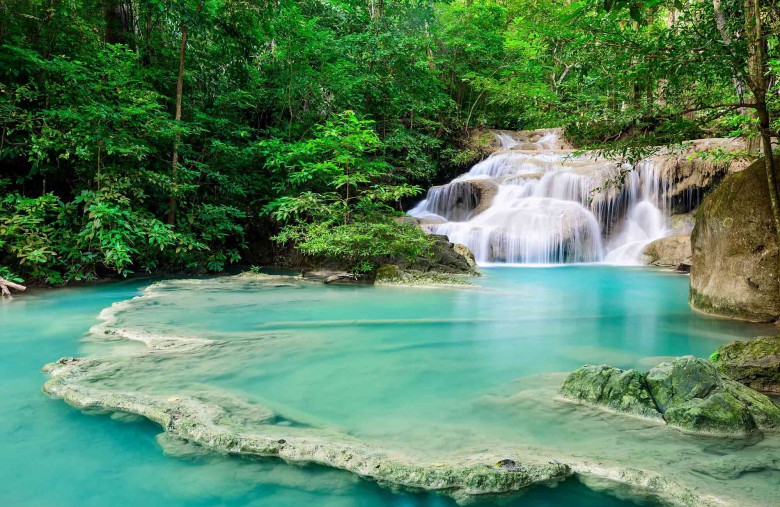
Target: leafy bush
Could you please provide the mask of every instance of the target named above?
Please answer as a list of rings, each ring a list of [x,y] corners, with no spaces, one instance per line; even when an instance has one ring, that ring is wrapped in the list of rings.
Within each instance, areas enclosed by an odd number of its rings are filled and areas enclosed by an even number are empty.
[[[266,212],[285,225],[275,239],[279,243],[290,243],[307,255],[346,262],[352,270],[362,272],[375,268],[379,257],[405,256],[412,257],[423,254],[427,247],[427,239],[418,228],[396,223],[390,217],[395,212],[389,204],[419,193],[421,188],[397,182],[391,166],[382,160],[379,153],[384,146],[373,128],[373,122],[360,119],[350,110],[316,128],[311,138],[302,142],[284,144],[277,141],[266,143],[269,157],[267,165],[278,179],[280,192],[288,194],[273,200],[266,208]]]

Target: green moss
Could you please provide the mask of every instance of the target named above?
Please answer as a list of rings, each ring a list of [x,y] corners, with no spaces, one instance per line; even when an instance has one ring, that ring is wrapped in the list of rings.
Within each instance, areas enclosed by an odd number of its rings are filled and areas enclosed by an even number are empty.
[[[759,429],[780,429],[780,409],[767,397],[719,374],[713,363],[698,358],[685,357],[662,363],[645,374],[632,370],[625,371],[605,365],[597,366],[587,365],[571,373],[562,386],[560,393],[564,397],[631,415],[663,419],[667,424],[694,433],[730,436],[745,436]]]
[[[751,388],[766,392],[780,393],[780,335],[776,336],[765,336],[746,341],[734,341],[722,346],[714,352],[713,356],[717,355],[718,361],[716,365],[720,373]]]

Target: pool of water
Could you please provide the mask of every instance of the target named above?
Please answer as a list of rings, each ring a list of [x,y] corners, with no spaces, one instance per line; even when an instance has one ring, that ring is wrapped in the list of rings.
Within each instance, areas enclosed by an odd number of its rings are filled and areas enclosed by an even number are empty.
[[[99,332],[85,334],[104,307],[140,294],[144,281],[31,293],[0,305],[3,327],[0,372],[4,410],[0,417],[0,502],[4,505],[104,505],[121,500],[128,505],[334,505],[455,505],[442,496],[392,493],[342,471],[217,456],[194,449],[168,457],[155,439],[160,430],[150,423],[86,415],[40,393],[42,364],[68,354],[111,358],[118,368],[97,383],[101,389],[163,394],[230,395],[273,410],[284,424],[339,432],[428,460],[497,448],[559,457],[580,456],[611,462],[625,460],[655,470],[680,461],[709,487],[719,481],[748,491],[747,499],[758,505],[780,476],[767,468],[729,478],[702,470],[702,462],[763,461],[778,456],[774,439],[735,445],[687,435],[642,421],[620,418],[553,399],[564,373],[588,362],[647,369],[665,357],[687,354],[706,356],[724,342],[762,333],[761,327],[700,317],[687,309],[687,277],[659,271],[593,266],[536,269],[491,268],[469,289],[426,289],[322,286],[289,280],[274,282],[227,278],[162,283],[141,297],[115,307],[104,327],[145,336],[216,340],[213,345],[185,353],[144,354],[144,345]],[[571,480],[553,489],[535,488],[519,499],[500,499],[501,505],[634,505],[617,490],[597,492]]]

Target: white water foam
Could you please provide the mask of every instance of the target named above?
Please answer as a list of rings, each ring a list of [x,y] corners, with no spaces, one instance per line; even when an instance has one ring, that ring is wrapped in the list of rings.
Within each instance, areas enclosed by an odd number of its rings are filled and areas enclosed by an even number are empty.
[[[647,244],[669,234],[669,185],[661,179],[659,160],[647,159],[628,173],[622,185],[605,187],[605,183],[630,167],[624,164],[586,154],[576,155],[570,150],[558,150],[560,132],[552,130],[533,143],[520,143],[507,132],[496,134],[502,148],[447,185],[430,188],[425,199],[408,213],[419,218],[430,232],[448,236],[451,241],[469,246],[481,265],[496,263],[521,264],[544,264],[602,262],[625,265],[642,265],[642,251]],[[478,210],[474,187],[485,183],[496,185],[497,190],[489,207]]]

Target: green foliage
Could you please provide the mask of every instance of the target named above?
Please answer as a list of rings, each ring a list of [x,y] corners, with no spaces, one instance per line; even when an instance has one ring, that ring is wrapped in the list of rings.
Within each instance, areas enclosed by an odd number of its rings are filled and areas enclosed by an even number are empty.
[[[393,223],[392,216],[425,186],[444,179],[486,151],[467,134],[471,128],[525,129],[561,126],[573,143],[624,159],[630,168],[655,145],[672,145],[698,136],[754,136],[756,123],[741,107],[749,48],[744,38],[744,2],[722,0],[723,26],[717,24],[712,2],[643,0],[516,0],[388,1],[368,4],[348,1],[286,0],[271,3],[252,0],[20,0],[0,3],[0,259],[1,273],[53,284],[142,271],[220,271],[240,260],[248,245],[274,237],[313,256],[348,258],[354,267],[365,269],[383,255],[418,253],[419,232]],[[779,114],[777,16],[774,4],[761,3],[767,33],[768,107],[775,133]],[[182,120],[174,121],[183,25],[188,33],[182,80]],[[174,223],[166,223],[171,202],[176,210]],[[179,157],[175,176],[171,159],[175,145]],[[724,44],[722,28],[732,41]]]
[[[316,222],[285,227],[276,239],[281,242],[291,241],[305,254],[314,257],[340,261],[349,269],[356,273],[363,273],[373,270],[384,260],[390,258],[402,258],[410,261],[426,254],[430,251],[430,239],[417,227],[410,224],[399,224],[389,219],[379,222],[358,221],[344,224],[339,222]]]
[[[400,182],[392,167],[378,156],[384,146],[373,128],[373,122],[359,119],[352,111],[346,111],[314,129],[312,137],[304,141],[285,143],[275,140],[263,143],[268,157],[266,164],[278,182],[277,189],[282,196],[267,204],[266,212],[285,225],[275,239],[281,243],[292,243],[303,253],[315,257],[345,261],[354,271],[367,271],[375,267],[375,259],[385,256],[412,256],[421,254],[427,243],[419,229],[396,223],[389,218],[394,213],[390,203],[418,194],[421,188]]]

